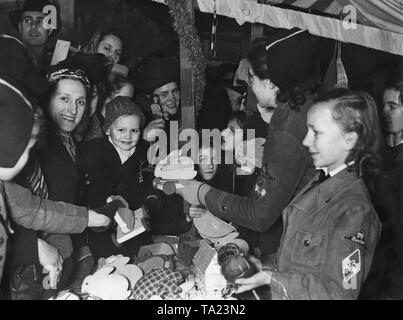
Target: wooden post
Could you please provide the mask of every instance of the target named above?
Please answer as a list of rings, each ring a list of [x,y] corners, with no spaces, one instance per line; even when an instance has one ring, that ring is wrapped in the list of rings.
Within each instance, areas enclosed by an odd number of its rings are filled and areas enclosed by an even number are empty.
[[[194,85],[194,79],[192,74],[191,67],[187,52],[185,46],[181,40],[180,45],[180,69],[181,91],[181,113],[182,129],[189,128],[196,129],[196,113]],[[194,5],[193,0],[186,0],[186,8],[191,17],[192,22],[194,25]],[[184,200],[184,211],[187,215],[189,212],[189,204]]]
[[[195,102],[194,83],[194,79],[192,74],[190,62],[184,45],[181,40],[180,47],[180,67],[181,89],[181,112],[182,128],[196,128],[196,109]],[[193,0],[186,0],[186,8],[192,19],[194,25],[194,5]]]

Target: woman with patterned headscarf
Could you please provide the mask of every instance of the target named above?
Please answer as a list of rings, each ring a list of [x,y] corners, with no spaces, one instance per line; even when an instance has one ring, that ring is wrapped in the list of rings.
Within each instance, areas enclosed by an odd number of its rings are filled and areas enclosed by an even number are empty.
[[[60,65],[55,67],[53,71],[47,74],[50,90],[47,101],[43,104],[47,123],[46,136],[44,143],[44,147],[38,150],[38,156],[40,167],[42,171],[45,184],[43,192],[49,199],[71,203],[78,204],[80,199],[84,184],[84,172],[78,148],[73,138],[72,133],[78,125],[87,111],[88,105],[87,100],[91,91],[91,85],[84,71],[72,67],[70,68],[65,65]],[[68,235],[56,235],[52,234],[44,236],[55,240],[54,245],[59,249],[64,261],[72,256],[73,252],[73,245],[71,239]],[[78,242],[77,249],[81,248],[84,244],[79,236],[75,236]]]

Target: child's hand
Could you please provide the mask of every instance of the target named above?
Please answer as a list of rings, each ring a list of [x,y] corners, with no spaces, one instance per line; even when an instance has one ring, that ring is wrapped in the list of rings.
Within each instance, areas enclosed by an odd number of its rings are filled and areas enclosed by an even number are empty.
[[[198,206],[190,206],[189,211],[189,216],[193,218],[199,218],[204,215],[205,215],[206,211],[205,209]]]

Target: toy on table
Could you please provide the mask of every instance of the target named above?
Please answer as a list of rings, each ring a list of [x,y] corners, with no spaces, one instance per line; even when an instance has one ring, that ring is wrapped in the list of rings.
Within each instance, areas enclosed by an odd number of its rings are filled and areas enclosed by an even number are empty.
[[[183,277],[179,272],[175,272],[169,269],[155,269],[140,279],[137,283],[133,291],[133,295],[134,299],[139,300],[148,300],[153,298],[154,300],[160,298],[165,300],[169,299],[174,300],[180,299],[180,294],[183,290],[179,286],[183,281]]]
[[[133,264],[129,264],[130,258],[122,255],[118,255],[114,256],[111,256],[107,258],[101,258],[98,262],[98,270],[92,275],[87,276],[82,283],[81,294],[88,294],[92,299],[113,300],[124,300],[130,297],[136,284],[143,276],[143,271],[137,266]]]
[[[142,262],[148,259],[153,256],[159,255],[163,255],[171,257],[175,255],[176,254],[175,249],[171,244],[164,242],[158,242],[160,243],[155,243],[147,245],[142,246],[139,250],[136,258],[135,259],[136,262]]]
[[[128,299],[132,292],[130,289],[130,282],[125,276],[112,272],[116,269],[113,267],[103,267],[98,270],[92,275],[87,276],[84,280],[81,289],[83,293],[87,293],[92,297],[104,300],[123,300]]]
[[[198,217],[193,218],[193,222],[198,232],[202,238],[210,240],[214,245],[217,250],[224,244],[230,242],[239,236],[239,234],[233,226],[219,218],[213,215],[213,214],[206,210],[204,215]]]
[[[193,259],[193,264],[195,268],[195,280],[200,291],[206,296],[213,296],[222,297],[222,291],[226,288],[227,282],[221,272],[221,268],[218,262],[218,255],[217,251],[206,243],[201,242],[199,250],[196,253]]]
[[[232,242],[228,243],[221,247],[218,253],[218,262],[221,267],[221,271],[225,278],[229,283],[234,283],[236,279],[242,278],[246,278],[252,276],[255,272],[253,265],[249,262],[245,255],[249,252],[249,247],[245,240],[240,239],[236,239]]]
[[[230,256],[237,255],[246,255],[249,251],[249,246],[247,242],[245,240],[241,239],[235,239],[228,243],[227,243],[221,247],[218,251],[218,262],[221,266],[225,260]]]
[[[114,256],[111,256],[106,259],[102,258],[98,262],[98,268],[109,267],[114,267],[114,273],[116,273],[124,276],[130,281],[130,286],[132,290],[138,280],[143,276],[143,272],[141,268],[134,264],[129,264],[130,258],[122,255],[118,255]]]
[[[144,274],[148,274],[150,272],[155,269],[162,268],[160,269],[168,268],[172,268],[173,264],[172,260],[176,253],[174,248],[170,244],[163,242],[142,246],[139,250],[138,255],[134,258],[134,262],[143,270]]]

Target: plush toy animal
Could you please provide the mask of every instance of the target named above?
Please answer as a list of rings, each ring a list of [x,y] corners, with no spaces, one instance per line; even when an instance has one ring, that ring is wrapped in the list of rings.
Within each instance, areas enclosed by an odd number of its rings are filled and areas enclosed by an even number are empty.
[[[131,295],[130,284],[129,280],[125,276],[112,272],[116,269],[113,267],[103,267],[95,272],[93,275],[90,275],[85,278],[82,285],[82,293],[87,293],[91,296],[104,300],[123,300],[127,299]]]
[[[110,267],[114,268],[113,274],[119,274],[126,277],[129,280],[131,289],[133,289],[138,280],[143,276],[143,270],[138,266],[133,264],[129,264],[130,258],[122,255],[114,255],[105,259],[103,258],[99,259],[98,268]]]

